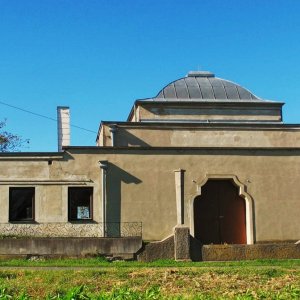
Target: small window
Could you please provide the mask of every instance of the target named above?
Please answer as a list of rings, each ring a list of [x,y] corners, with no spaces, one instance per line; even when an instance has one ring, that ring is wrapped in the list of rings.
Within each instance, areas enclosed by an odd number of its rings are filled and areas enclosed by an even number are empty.
[[[92,218],[92,206],[93,188],[89,187],[84,188],[78,187],[70,187],[69,190],[68,194],[69,202],[69,219],[70,221],[91,220]]]
[[[14,187],[9,189],[9,221],[33,221],[34,219],[34,206],[35,188],[31,187]]]

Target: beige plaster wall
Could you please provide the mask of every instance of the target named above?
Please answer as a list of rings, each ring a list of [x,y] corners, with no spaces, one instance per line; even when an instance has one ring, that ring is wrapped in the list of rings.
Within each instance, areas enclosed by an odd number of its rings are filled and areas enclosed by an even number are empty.
[[[219,107],[206,107],[202,105],[199,107],[195,106],[183,107],[168,107],[163,105],[159,106],[145,106],[147,107],[139,106],[138,112],[140,121],[155,120],[225,120],[254,121],[281,121],[281,108],[277,107],[264,107],[260,108],[246,107],[243,105],[235,104],[235,107],[230,107],[219,105]]]
[[[2,185],[0,185],[0,200],[1,210],[0,219],[0,223],[7,223],[8,221],[9,202],[9,190],[8,186]]]
[[[163,147],[248,147],[300,147],[300,128],[271,128],[263,125],[259,128],[250,126],[245,128],[235,127],[221,127],[210,128],[202,126],[195,127],[163,126],[156,126],[134,127],[123,125],[125,126],[119,126],[115,135],[115,146],[131,146],[138,147],[142,146]],[[106,146],[111,146],[111,141],[109,133],[106,139]],[[107,133],[107,126],[103,126],[103,131]]]
[[[38,223],[59,223],[68,221],[68,187],[77,186],[94,186],[94,183],[90,181],[90,174],[89,169],[85,166],[70,163],[73,159],[66,154],[66,160],[52,160],[50,165],[47,160],[37,161],[33,159],[22,159],[22,153],[18,159],[13,158],[11,159],[0,160],[0,204],[2,208],[0,216],[0,223],[7,223],[9,219],[9,187],[35,187],[35,221]],[[97,184],[94,188],[94,212],[94,221],[100,221],[99,187]],[[100,181],[99,173],[97,178]],[[97,161],[96,168],[98,168]]]
[[[124,149],[124,153],[91,155],[73,154],[77,163],[84,165],[87,157],[92,156],[96,162],[98,159],[107,159],[111,164],[107,176],[112,178],[108,193],[108,201],[113,201],[115,205],[119,204],[119,208],[115,207],[116,213],[112,217],[120,216],[120,221],[142,221],[144,238],[151,240],[164,238],[172,233],[173,228],[176,224],[176,210],[174,170],[180,168],[185,169],[185,224],[190,225],[192,201],[197,194],[199,187],[207,175],[217,175],[221,178],[230,175],[236,176],[244,186],[254,202],[254,230],[257,242],[280,240],[296,240],[300,238],[300,223],[299,219],[300,203],[299,199],[300,187],[297,183],[300,173],[300,151],[282,151],[233,151],[226,150],[220,151],[174,151],[153,151],[135,151],[131,154]],[[122,173],[121,177],[115,173]]]
[[[208,175],[214,175],[220,177],[236,176],[254,201],[254,234],[257,242],[272,241],[295,240],[300,239],[300,220],[299,216],[300,206],[300,187],[299,183],[300,173],[300,150],[294,150],[206,150],[175,150],[103,149],[99,148],[83,149],[74,149],[70,148],[64,160],[56,160],[50,165],[46,162],[25,161],[21,162],[13,161],[5,161],[6,172],[1,166],[0,171],[0,204],[2,208],[0,216],[0,222],[8,222],[8,186],[16,186],[15,178],[23,178],[17,185],[36,186],[36,221],[41,222],[65,222],[67,218],[67,186],[94,186],[93,214],[95,222],[101,222],[101,175],[98,160],[108,160],[109,164],[107,173],[108,221],[116,221],[127,222],[139,221],[143,222],[143,238],[147,240],[160,240],[171,234],[176,223],[176,207],[174,169],[185,169],[185,224],[193,226],[191,222],[192,216],[192,203],[202,183]],[[36,180],[48,178],[46,182]]]
[[[0,174],[0,178],[2,179],[6,179],[17,180],[27,178],[44,179],[48,179],[49,177],[49,170],[47,161],[37,161],[31,160],[29,164],[28,161],[20,159],[21,160],[17,160],[9,161],[5,161],[1,160]]]

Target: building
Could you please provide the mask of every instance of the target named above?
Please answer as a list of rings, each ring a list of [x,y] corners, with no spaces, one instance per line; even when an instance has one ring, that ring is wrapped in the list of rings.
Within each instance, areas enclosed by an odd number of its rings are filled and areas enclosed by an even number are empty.
[[[68,108],[63,107],[59,109],[61,151],[54,153],[0,153],[0,201],[2,208],[0,216],[0,231],[4,234],[24,234],[56,236],[107,236],[122,235],[123,231],[139,228],[141,221],[144,241],[161,240],[173,234],[174,227],[188,227],[192,236],[204,244],[247,244],[296,241],[300,239],[300,197],[299,177],[300,173],[300,124],[284,124],[282,118],[282,107],[284,103],[261,99],[237,84],[217,77],[210,72],[196,71],[165,86],[156,97],[135,101],[126,122],[106,121],[100,124],[95,147],[68,146]]]

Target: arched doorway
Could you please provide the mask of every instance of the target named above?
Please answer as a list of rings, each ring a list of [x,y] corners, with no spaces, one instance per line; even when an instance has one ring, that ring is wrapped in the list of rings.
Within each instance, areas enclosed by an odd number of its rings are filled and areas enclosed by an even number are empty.
[[[194,201],[194,236],[204,244],[221,244],[225,243],[230,244],[247,244],[246,229],[246,208],[245,201],[239,194],[239,189],[234,184],[232,180],[208,180],[205,185],[201,187],[201,195],[196,197]]]

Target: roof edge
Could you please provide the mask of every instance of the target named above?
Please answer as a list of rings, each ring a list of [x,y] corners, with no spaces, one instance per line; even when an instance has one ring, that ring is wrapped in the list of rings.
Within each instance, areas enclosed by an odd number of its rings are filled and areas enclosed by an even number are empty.
[[[65,153],[63,152],[3,152],[1,153],[0,154],[0,160],[4,160],[11,159],[16,160],[20,158],[22,159],[33,160],[43,160],[47,161],[48,160],[59,160],[63,158],[64,158]]]
[[[111,150],[113,152],[120,150],[145,151],[153,151],[157,150],[162,151],[178,150],[182,151],[187,150],[185,151],[192,150],[222,150],[226,151],[230,150],[245,151],[255,151],[259,150],[274,151],[279,151],[286,150],[290,151],[292,150],[296,151],[300,151],[300,147],[225,147],[221,146],[217,147],[159,147],[155,146],[151,147],[145,147],[143,146],[139,147],[117,146],[66,146],[62,148],[67,151],[68,150],[98,150],[103,151],[101,150],[107,151]]]
[[[300,129],[300,124],[288,124],[280,122],[271,122],[273,123],[265,122],[250,122],[246,123],[232,122],[231,123],[227,122],[222,123],[220,122],[209,122],[211,123],[203,122],[150,122],[152,121],[146,122],[139,122],[117,121],[102,121],[100,126],[107,125],[105,126],[113,125],[120,126],[143,127],[147,126],[147,127],[151,126],[166,127],[194,127],[217,128],[229,128],[233,127],[246,128],[270,128],[289,129],[293,128]]]

